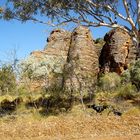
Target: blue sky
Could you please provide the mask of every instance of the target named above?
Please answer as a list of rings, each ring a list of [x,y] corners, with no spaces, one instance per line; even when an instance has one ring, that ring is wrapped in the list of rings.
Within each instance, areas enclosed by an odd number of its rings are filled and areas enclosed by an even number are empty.
[[[47,26],[39,24],[35,24],[31,22],[26,22],[28,23],[23,24],[20,22],[15,20],[9,21],[4,21],[0,20],[0,30],[1,34],[0,39],[0,59],[5,59],[7,54],[8,53],[9,53],[15,49],[17,50],[18,57],[23,58],[28,55],[28,54],[34,50],[42,50],[46,43],[46,39],[49,33],[52,29],[47,27]]]

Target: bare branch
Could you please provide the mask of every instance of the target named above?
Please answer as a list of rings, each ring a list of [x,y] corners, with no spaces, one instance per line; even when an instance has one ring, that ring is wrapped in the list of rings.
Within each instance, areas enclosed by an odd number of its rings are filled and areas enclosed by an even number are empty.
[[[34,22],[36,22],[47,25],[54,27],[57,25],[50,23],[52,22],[45,22],[41,20],[34,18],[29,19],[32,20]]]
[[[85,1],[90,2],[88,3],[92,5],[92,6],[97,8],[102,7],[106,8],[117,15],[117,16],[126,21],[128,19],[126,17],[119,13],[117,12],[119,11],[117,11],[112,7],[110,5],[106,5],[96,4],[91,1],[92,0],[87,0]]]
[[[117,16],[125,21],[128,21],[130,24],[135,35],[136,37],[138,34],[135,24],[132,19],[130,14],[129,13],[128,5],[126,4],[129,4],[125,1],[127,0],[123,0],[123,2],[127,15],[127,17],[124,16],[112,7],[109,5],[103,5],[94,3],[90,0],[85,0],[94,7],[97,8],[102,7],[107,9],[113,13]],[[140,1],[140,0],[137,0],[139,1]]]
[[[127,4],[126,0],[123,0],[123,4],[127,15],[127,18],[131,18],[130,11],[129,13],[128,2]]]
[[[123,0],[123,4],[127,15],[127,21],[131,24],[133,31],[134,29],[135,34],[137,34],[137,30],[136,29],[135,24],[132,19],[131,16],[128,6],[128,4],[126,0]]]

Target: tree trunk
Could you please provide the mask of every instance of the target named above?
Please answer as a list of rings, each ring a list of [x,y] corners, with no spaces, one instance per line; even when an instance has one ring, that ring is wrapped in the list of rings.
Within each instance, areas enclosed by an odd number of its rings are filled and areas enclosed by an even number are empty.
[[[138,54],[137,59],[139,59],[140,57],[140,0],[137,0],[137,19],[138,27],[139,31],[138,29],[137,40],[137,46]]]
[[[139,28],[137,39],[137,49],[138,53],[137,58],[138,60],[140,57],[140,30]]]
[[[140,29],[140,0],[137,0],[137,16],[138,28]],[[140,30],[139,30],[139,31],[140,31]]]

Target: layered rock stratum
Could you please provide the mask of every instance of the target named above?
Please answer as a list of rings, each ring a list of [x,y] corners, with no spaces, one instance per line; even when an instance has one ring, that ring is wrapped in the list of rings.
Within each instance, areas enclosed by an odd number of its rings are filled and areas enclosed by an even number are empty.
[[[96,80],[98,71],[98,57],[96,52],[95,47],[90,30],[88,28],[81,26],[79,27],[78,27],[72,32],[71,41],[71,42],[68,55],[67,62],[65,66],[64,75],[64,88],[70,90],[79,90],[79,91],[88,89],[92,89]]]

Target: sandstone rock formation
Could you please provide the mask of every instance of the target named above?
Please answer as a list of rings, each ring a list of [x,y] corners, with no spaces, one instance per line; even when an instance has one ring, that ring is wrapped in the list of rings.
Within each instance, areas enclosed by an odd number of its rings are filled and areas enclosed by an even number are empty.
[[[59,29],[52,31],[48,39],[47,38],[48,43],[43,51],[36,51],[32,52],[30,56],[25,60],[21,63],[24,75],[29,83],[31,91],[41,87],[52,88],[57,88],[55,87],[63,88],[70,91],[83,91],[87,92],[92,90],[97,79],[97,76],[99,72],[99,63],[100,65],[100,72],[106,73],[107,72],[116,72],[120,74],[125,70],[132,61],[136,59],[136,50],[132,42],[130,35],[124,31],[120,29],[114,29],[105,35],[104,40],[106,42],[102,49],[100,54],[100,48],[104,43],[102,40],[102,44],[98,41],[99,42],[94,42],[89,29],[83,26],[79,26],[71,33],[62,29]]]
[[[46,45],[44,50],[47,55],[58,57],[63,57],[66,61],[67,57],[70,44],[71,37],[71,33],[62,29],[57,29],[53,31],[52,31],[50,35],[47,40],[48,44],[47,42],[47,45]]]
[[[136,50],[132,43],[132,40],[129,34],[121,29],[117,28],[112,30],[108,33],[105,35],[104,39],[106,42],[102,49],[99,60],[100,67],[100,71],[104,73],[107,72],[115,72],[119,74],[121,74],[124,70],[128,68],[128,66],[132,61],[136,59]]]
[[[71,33],[64,30],[57,29],[57,30],[52,31],[49,38],[47,39],[48,43],[44,50],[42,51],[36,51],[32,52],[30,56],[23,62],[22,63],[23,71],[26,73],[30,73],[31,77],[30,83],[29,83],[31,90],[34,90],[39,87],[43,87],[45,86],[46,88],[54,86],[56,87],[58,86],[62,86],[62,76],[64,65],[65,64],[67,59],[68,51],[70,45],[70,41]],[[28,76],[29,78],[29,75]]]
[[[72,33],[71,42],[70,46],[67,60],[67,64],[65,65],[64,76],[64,88],[71,91],[74,90],[86,90],[86,91],[93,88],[94,83],[95,83],[98,71],[98,57],[96,53],[94,43],[90,32],[88,28],[82,26],[78,26]]]

